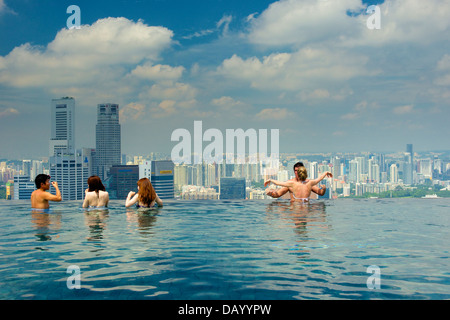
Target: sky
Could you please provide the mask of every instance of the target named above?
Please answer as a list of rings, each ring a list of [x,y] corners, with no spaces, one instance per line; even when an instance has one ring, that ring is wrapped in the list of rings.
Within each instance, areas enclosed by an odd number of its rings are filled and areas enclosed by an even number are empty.
[[[186,129],[193,135],[195,121],[202,121],[203,131],[216,128],[225,135],[226,129],[279,129],[279,152],[309,153],[313,152],[406,151],[406,144],[413,143],[415,151],[450,150],[450,32],[450,1],[442,0],[363,1],[359,0],[284,0],[276,1],[254,0],[121,0],[117,1],[51,0],[0,0],[0,158],[17,159],[47,157],[49,148],[51,99],[69,96],[76,99],[76,146],[95,148],[96,105],[109,102],[119,104],[123,154],[145,155],[155,152],[169,153],[178,143],[170,139],[176,129]],[[80,28],[69,29],[68,20],[73,15],[66,10],[71,4],[80,7]],[[368,9],[372,4],[379,8],[379,15]],[[378,21],[380,29],[367,27],[372,26]]]

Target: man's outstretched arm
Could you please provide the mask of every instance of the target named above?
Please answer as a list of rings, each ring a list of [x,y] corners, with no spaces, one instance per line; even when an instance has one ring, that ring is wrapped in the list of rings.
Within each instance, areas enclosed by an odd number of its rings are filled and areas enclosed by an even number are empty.
[[[326,187],[325,185],[321,185],[320,188],[318,186],[314,186],[312,187],[312,191],[320,196],[323,196],[324,195],[326,191]]]
[[[267,196],[268,195],[274,198],[278,198],[282,196],[288,192],[290,190],[286,187],[283,187],[277,190],[271,190],[267,191],[266,189]]]

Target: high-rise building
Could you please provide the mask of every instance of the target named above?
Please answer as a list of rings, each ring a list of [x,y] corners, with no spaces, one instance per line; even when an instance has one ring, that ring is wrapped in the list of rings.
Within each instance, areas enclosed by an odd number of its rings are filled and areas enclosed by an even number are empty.
[[[398,181],[398,169],[396,164],[392,164],[390,167],[390,182],[393,183],[397,183]]]
[[[50,157],[50,175],[54,181],[58,182],[59,187],[61,194],[63,200],[81,200],[84,198],[85,190],[88,187],[87,180],[92,173],[92,169],[91,162],[92,162],[91,149],[84,148],[79,150],[78,150],[73,154],[60,154]]]
[[[405,184],[413,184],[414,160],[413,145],[411,144],[407,144],[406,146],[405,163],[403,173],[403,179]]]
[[[31,198],[31,194],[35,189],[35,183],[30,180],[30,176],[28,175],[24,175],[22,176],[14,176],[14,186],[13,199],[16,200],[26,200]]]
[[[110,194],[110,199],[116,199],[125,200],[130,190],[131,191],[137,192],[137,182],[139,179],[139,165],[113,165],[110,169],[110,174],[109,178],[105,180],[105,186]]]
[[[246,199],[246,185],[245,178],[238,178],[222,177],[220,180],[220,199]]]
[[[51,135],[49,143],[49,164],[50,168],[49,172],[52,177],[52,180],[57,181],[60,189],[63,200],[82,200],[84,196],[84,192],[87,187],[87,180],[92,172],[92,160],[91,149],[84,148],[79,150],[75,150],[75,99],[70,97],[58,99],[53,99],[51,105]],[[36,170],[35,174],[42,173]]]
[[[50,156],[62,153],[73,154],[75,150],[75,99],[70,97],[65,97],[58,99],[53,99],[51,103],[51,129],[50,148],[49,152]]]
[[[154,188],[160,199],[174,199],[174,163],[170,160],[158,160],[151,162],[151,182]]]
[[[110,172],[111,165],[121,165],[121,128],[119,122],[119,105],[108,103],[106,104],[99,104],[97,107],[96,141],[96,150],[94,174],[98,175],[102,179],[106,179]]]

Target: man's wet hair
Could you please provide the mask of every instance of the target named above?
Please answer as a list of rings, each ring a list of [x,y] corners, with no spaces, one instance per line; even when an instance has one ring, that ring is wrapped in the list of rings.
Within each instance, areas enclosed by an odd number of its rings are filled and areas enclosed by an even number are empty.
[[[294,172],[297,167],[302,167],[305,165],[301,162],[296,162],[298,163],[294,164],[293,168]]]
[[[50,176],[45,174],[40,174],[36,176],[35,181],[36,188],[39,189],[41,187],[41,183],[44,183],[44,185],[49,178],[50,180]]]

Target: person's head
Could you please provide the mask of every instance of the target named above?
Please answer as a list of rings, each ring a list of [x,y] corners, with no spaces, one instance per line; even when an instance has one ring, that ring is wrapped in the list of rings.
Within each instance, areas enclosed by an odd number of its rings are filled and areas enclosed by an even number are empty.
[[[307,171],[305,167],[304,166],[300,166],[296,168],[296,175],[300,181],[305,181],[308,175],[307,176]]]
[[[147,178],[141,178],[137,183],[138,187],[139,201],[144,204],[149,206],[150,205],[152,201],[156,199],[156,193],[149,179]]]
[[[299,167],[304,167],[303,163],[301,162],[296,162],[298,163],[294,164],[293,169],[296,173],[296,169]]]
[[[38,189],[42,187],[46,190],[48,190],[50,186],[50,176],[45,174],[41,174],[37,175],[34,181],[35,181],[36,188]]]
[[[100,190],[105,191],[105,188],[101,181],[100,177],[93,175],[95,176],[90,176],[87,181],[89,188],[88,192],[89,191],[90,192],[94,191],[98,193],[99,191]]]

